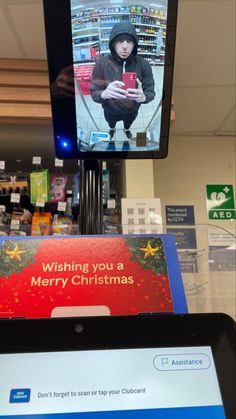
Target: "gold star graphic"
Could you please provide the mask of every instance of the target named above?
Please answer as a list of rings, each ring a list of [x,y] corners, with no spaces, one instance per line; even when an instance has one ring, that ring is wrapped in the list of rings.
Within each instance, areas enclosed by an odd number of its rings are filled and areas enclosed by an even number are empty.
[[[140,250],[145,252],[144,259],[146,259],[148,257],[154,256],[157,251],[159,250],[158,245],[156,248],[152,248],[150,243],[149,241],[146,248],[140,248]]]
[[[5,252],[10,258],[11,259],[15,259],[20,261],[21,259],[21,254],[26,252],[24,251],[20,251],[18,247],[18,245],[16,245],[14,249],[10,251],[11,250],[6,250]]]

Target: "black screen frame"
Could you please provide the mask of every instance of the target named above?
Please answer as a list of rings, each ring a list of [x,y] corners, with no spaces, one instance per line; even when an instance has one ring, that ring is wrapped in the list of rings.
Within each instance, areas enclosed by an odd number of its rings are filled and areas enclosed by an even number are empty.
[[[168,0],[168,7],[166,46],[163,93],[161,123],[160,146],[159,150],[135,151],[78,151],[77,142],[76,110],[75,99],[63,100],[54,100],[51,94],[51,98],[55,151],[56,156],[60,159],[96,159],[100,160],[117,159],[161,159],[167,157],[168,149],[170,126],[174,63],[175,50],[178,0]],[[48,60],[49,78],[50,86],[54,82],[60,70],[73,64],[72,39],[70,4],[70,0],[43,0],[47,52]],[[65,148],[61,147],[60,138],[69,139],[69,147]]]
[[[227,419],[235,419],[236,415],[236,326],[234,320],[227,315],[218,313],[210,314],[147,314],[135,316],[126,316],[75,318],[25,319],[6,319],[0,320],[0,354],[48,352],[59,351],[69,351],[150,348],[196,346],[210,346],[212,350],[225,411]],[[83,326],[76,329],[78,324]],[[81,333],[75,332],[81,329]]]

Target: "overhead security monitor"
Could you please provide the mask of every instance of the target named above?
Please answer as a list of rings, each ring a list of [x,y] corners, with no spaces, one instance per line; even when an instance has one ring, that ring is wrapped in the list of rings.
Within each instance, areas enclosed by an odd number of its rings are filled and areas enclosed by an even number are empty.
[[[155,3],[150,3],[145,0],[132,2],[125,0],[116,1],[108,0],[44,0],[44,11],[53,121],[56,155],[60,159],[73,158],[94,158],[98,159],[123,158],[162,158],[167,157],[170,123],[172,86],[178,0],[159,0]]]

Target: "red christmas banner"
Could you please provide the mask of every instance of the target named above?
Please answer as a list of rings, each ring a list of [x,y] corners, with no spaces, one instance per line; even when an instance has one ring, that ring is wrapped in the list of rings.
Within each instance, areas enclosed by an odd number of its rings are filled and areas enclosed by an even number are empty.
[[[5,239],[0,242],[0,317],[47,317],[65,315],[78,315],[109,314],[113,315],[132,314],[147,312],[186,312],[186,303],[173,240],[167,235],[160,236],[118,236],[114,237],[98,236],[67,237],[24,239],[17,238],[11,239]]]

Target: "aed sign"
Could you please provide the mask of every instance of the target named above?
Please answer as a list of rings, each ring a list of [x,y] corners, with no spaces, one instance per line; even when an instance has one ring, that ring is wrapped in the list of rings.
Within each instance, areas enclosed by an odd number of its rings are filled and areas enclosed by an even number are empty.
[[[168,205],[164,208],[166,208],[166,224],[170,225],[171,224],[193,225],[195,224],[194,210],[194,207],[189,205],[184,205],[186,206],[180,205]]]
[[[207,191],[207,207],[208,211],[209,219],[214,220],[230,220],[236,218],[235,206],[234,202],[233,185],[228,185],[222,184],[224,185],[206,185]]]

